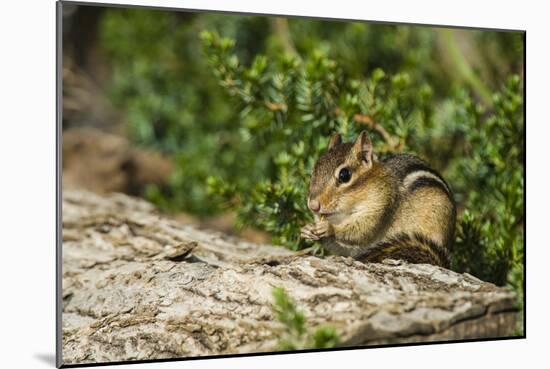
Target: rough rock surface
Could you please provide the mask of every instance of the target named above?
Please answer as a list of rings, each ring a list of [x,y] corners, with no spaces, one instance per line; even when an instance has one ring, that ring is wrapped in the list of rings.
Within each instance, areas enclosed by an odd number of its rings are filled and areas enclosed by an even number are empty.
[[[307,325],[312,329],[319,325],[332,325],[340,335],[341,345],[348,346],[505,336],[514,332],[516,315],[514,294],[466,274],[460,274],[438,267],[387,260],[381,264],[363,264],[344,257],[318,258],[267,245],[253,244],[181,224],[158,214],[150,204],[120,194],[101,196],[82,191],[65,191],[63,195],[63,360],[65,364],[169,358],[268,351],[275,351],[282,326],[274,319],[271,307],[273,287],[284,287],[306,318]]]

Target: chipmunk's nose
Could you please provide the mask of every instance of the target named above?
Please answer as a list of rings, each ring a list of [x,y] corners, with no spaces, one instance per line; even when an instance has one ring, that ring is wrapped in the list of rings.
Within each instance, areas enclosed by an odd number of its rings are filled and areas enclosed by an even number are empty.
[[[315,200],[309,200],[308,202],[308,206],[311,211],[315,212],[319,212],[321,206],[320,205],[319,201]]]

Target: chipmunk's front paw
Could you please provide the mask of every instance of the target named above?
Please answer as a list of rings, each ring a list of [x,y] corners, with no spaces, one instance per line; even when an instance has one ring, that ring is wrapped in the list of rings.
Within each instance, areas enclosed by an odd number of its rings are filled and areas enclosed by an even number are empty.
[[[313,231],[315,228],[315,224],[309,224],[301,228],[301,230],[300,237],[305,240],[309,240],[314,241],[319,239],[319,238]]]
[[[327,221],[319,221],[318,223],[311,224],[304,226],[301,230],[301,238],[314,241],[319,240],[323,238],[331,236],[333,232],[332,227]]]

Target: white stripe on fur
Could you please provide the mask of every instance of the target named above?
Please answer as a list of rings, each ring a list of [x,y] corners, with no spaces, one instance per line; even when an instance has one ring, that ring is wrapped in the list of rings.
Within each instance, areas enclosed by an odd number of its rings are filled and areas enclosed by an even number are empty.
[[[403,185],[407,188],[408,188],[418,179],[422,177],[433,179],[437,181],[442,184],[445,189],[450,193],[449,189],[443,180],[436,175],[430,172],[422,170],[418,170],[410,173],[405,177],[403,181]]]

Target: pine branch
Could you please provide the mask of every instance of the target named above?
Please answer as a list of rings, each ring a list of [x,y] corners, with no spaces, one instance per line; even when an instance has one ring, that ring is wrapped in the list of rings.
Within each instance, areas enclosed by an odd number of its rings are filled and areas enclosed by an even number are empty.
[[[370,129],[376,131],[382,137],[389,147],[390,151],[400,151],[404,144],[399,138],[390,134],[385,130],[383,126],[376,122],[370,117],[366,115],[359,114],[355,114],[353,118],[355,122],[366,125]]]

